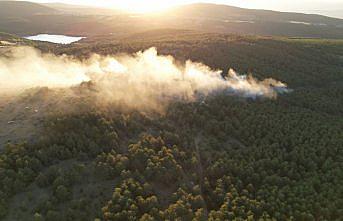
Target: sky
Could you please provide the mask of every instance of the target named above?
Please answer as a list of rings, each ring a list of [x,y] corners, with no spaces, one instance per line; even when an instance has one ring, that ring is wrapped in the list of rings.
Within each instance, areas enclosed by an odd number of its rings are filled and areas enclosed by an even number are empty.
[[[311,13],[315,12],[322,13],[328,12],[330,11],[337,14],[338,16],[343,17],[343,0],[203,0],[205,1],[199,0],[32,0],[30,1],[43,2],[59,2],[75,4],[92,5],[104,7],[115,7],[128,10],[139,12],[143,12],[154,11],[165,8],[175,5],[180,4],[185,4],[199,2],[206,2],[211,3],[224,4],[246,8],[262,9],[266,9],[282,11],[287,11],[300,12]]]

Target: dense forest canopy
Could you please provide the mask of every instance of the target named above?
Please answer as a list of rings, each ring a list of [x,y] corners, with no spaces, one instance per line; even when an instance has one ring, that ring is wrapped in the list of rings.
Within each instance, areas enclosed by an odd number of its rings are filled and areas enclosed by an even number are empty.
[[[85,58],[93,53],[103,54],[132,53],[154,46],[163,54],[171,54],[181,62],[190,59],[224,70],[234,68],[242,73],[252,73],[260,79],[271,77],[287,82],[293,92],[279,95],[277,99],[249,99],[221,94],[206,97],[199,101],[190,102],[174,101],[161,113],[140,111],[115,104],[97,106],[95,101],[83,95],[67,104],[77,110],[61,114],[52,107],[42,120],[42,127],[34,139],[23,143],[14,141],[4,146],[0,158],[0,217],[4,220],[146,220],[332,220],[343,220],[343,155],[342,151],[343,141],[343,41],[275,38],[197,33],[190,31],[160,30],[123,38],[102,37],[91,39],[69,46],[59,46],[51,44],[35,44],[43,51]],[[25,100],[38,102],[56,97],[55,89],[37,88],[25,92]],[[91,85],[80,85],[73,88],[78,93],[85,93],[92,89]]]

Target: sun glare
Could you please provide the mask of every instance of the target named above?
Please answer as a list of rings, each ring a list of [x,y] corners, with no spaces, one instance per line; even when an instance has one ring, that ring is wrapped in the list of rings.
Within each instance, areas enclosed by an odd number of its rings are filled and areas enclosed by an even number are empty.
[[[176,4],[172,2],[174,1],[163,1],[147,0],[137,1],[130,0],[126,1],[122,1],[117,5],[122,9],[130,12],[141,13],[146,13],[160,11],[171,7],[175,5]]]

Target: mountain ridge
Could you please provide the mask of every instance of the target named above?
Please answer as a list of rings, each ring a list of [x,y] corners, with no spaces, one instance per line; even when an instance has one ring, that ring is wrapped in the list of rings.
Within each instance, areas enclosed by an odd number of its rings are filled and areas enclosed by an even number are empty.
[[[79,6],[51,3],[50,7],[36,3],[20,1],[0,1],[0,31],[15,34],[21,36],[45,33],[88,36],[105,35],[123,35],[141,31],[142,32],[154,29],[184,29],[215,33],[272,36],[317,38],[338,39],[343,39],[343,19],[327,17],[322,15],[287,12],[281,12],[268,10],[248,9],[225,5],[204,3],[200,3],[177,6],[164,11],[148,14],[140,14],[124,13],[109,9],[103,9],[88,7],[79,9]]]
[[[6,0],[4,1],[0,1],[0,18],[4,18],[8,16],[13,16],[13,14],[16,14],[15,18],[16,17],[22,17],[31,16],[36,14],[49,13],[55,13],[58,11],[54,9],[46,6],[42,4],[35,3],[27,1],[10,1]]]
[[[203,13],[202,15],[208,15],[209,9],[213,10],[217,10],[216,13],[211,12],[217,17],[221,17],[226,18],[231,16],[225,13],[234,12],[234,16],[248,16],[258,16],[257,18],[269,20],[270,16],[281,15],[282,18],[287,18],[291,19],[290,15],[291,16],[299,16],[295,18],[305,19],[305,21],[309,21],[310,18],[314,19],[318,19],[316,22],[320,19],[328,20],[333,22],[338,22],[341,24],[343,23],[343,19],[331,17],[323,15],[310,13],[288,12],[279,11],[262,9],[250,9],[233,6],[221,4],[203,3],[196,3],[187,5],[177,6],[165,12],[171,12],[175,13],[177,9],[178,10],[188,10],[187,12],[188,14],[192,11],[188,11],[198,9],[197,13]],[[225,14],[219,14],[220,12]],[[267,16],[269,19],[266,19]]]

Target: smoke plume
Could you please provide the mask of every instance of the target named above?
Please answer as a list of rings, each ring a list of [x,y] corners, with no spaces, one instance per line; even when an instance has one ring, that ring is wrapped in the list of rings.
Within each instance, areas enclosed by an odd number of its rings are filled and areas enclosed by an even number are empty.
[[[157,50],[153,48],[132,55],[108,56],[93,55],[88,59],[82,61],[70,56],[58,56],[51,54],[42,54],[38,50],[28,47],[16,47],[4,56],[0,57],[0,90],[4,90],[35,87],[68,87],[90,81],[96,85],[97,96],[103,101],[122,102],[128,105],[137,107],[144,106],[156,107],[161,102],[165,102],[171,99],[180,99],[188,101],[194,100],[199,96],[206,96],[213,93],[220,92],[246,97],[262,97],[275,98],[279,92],[287,92],[286,85],[273,79],[268,79],[260,81],[250,76],[240,75],[231,69],[225,78],[221,70],[214,70],[204,64],[188,61],[182,66],[176,65],[173,57],[158,55]]]

